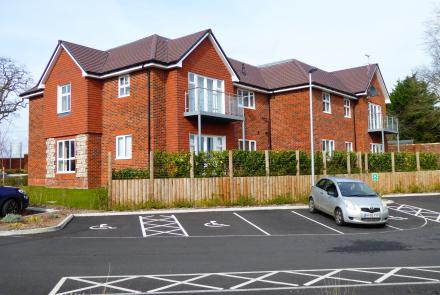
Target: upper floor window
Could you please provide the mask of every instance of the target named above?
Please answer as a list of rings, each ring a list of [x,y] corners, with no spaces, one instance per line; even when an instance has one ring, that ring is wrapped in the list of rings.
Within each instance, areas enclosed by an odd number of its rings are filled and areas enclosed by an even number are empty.
[[[191,112],[200,110],[205,112],[225,114],[226,110],[225,104],[224,81],[192,73],[188,73],[188,90],[186,102],[186,110]]]
[[[346,141],[345,144],[346,153],[347,152],[353,152],[353,143],[351,142]]]
[[[326,153],[327,154],[332,155],[335,149],[335,141],[333,140],[323,139],[322,142],[322,151]]]
[[[130,76],[128,75],[122,75],[124,76],[120,76],[118,80],[118,97],[125,97],[130,95]]]
[[[58,85],[57,94],[57,112],[58,114],[67,113],[71,111],[71,83],[59,86]]]
[[[327,113],[331,113],[331,103],[330,94],[326,93],[323,93],[323,112]]]
[[[244,150],[243,147],[243,139],[239,139],[239,149],[241,150],[252,151],[256,151],[256,141],[254,140],[245,140]]]
[[[71,140],[62,140],[57,142],[57,173],[71,173],[75,172],[76,165],[75,150],[75,142],[72,138]]]
[[[116,136],[116,159],[131,159],[132,157],[132,136],[130,135],[124,135],[120,136]]]
[[[347,98],[344,99],[344,100],[344,117],[348,118],[352,117],[351,116],[350,100]]]
[[[238,89],[237,92],[237,94],[239,98],[239,105],[245,108],[255,109],[255,95],[253,91]]]

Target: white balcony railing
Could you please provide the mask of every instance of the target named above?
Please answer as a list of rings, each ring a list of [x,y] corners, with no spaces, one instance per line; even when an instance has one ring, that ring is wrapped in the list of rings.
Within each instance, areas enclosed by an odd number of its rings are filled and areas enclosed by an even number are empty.
[[[185,115],[188,116],[199,114],[207,115],[217,117],[230,118],[234,118],[238,119],[243,118],[244,113],[243,108],[240,104],[240,99],[237,95],[229,94],[215,90],[199,87],[192,88],[185,92]]]
[[[393,133],[397,133],[398,131],[398,123],[397,118],[390,116],[377,112],[369,112],[368,127],[368,131],[371,132],[376,132],[384,130],[384,131]]]

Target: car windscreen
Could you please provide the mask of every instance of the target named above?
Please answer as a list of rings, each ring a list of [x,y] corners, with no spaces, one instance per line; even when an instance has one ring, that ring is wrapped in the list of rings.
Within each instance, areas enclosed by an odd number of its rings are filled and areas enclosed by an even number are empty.
[[[368,186],[364,183],[360,182],[338,182],[338,185],[342,195],[348,197],[374,197],[378,195]]]

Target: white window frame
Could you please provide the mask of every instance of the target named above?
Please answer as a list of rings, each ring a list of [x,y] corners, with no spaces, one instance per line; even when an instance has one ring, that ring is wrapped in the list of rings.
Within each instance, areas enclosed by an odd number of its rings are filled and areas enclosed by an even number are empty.
[[[345,148],[346,152],[353,152],[353,143],[349,141],[345,141]]]
[[[208,138],[212,139],[213,144],[213,148],[212,151],[225,151],[226,149],[226,136],[211,135],[203,134],[201,135],[202,139],[202,148],[201,152],[207,152],[208,144]],[[189,145],[190,151],[192,151],[196,153],[198,153],[198,136],[199,135],[190,133],[189,138]],[[221,137],[221,144],[219,144],[218,139],[220,139]]]
[[[368,118],[368,128],[374,130],[382,129],[382,106],[377,104],[369,103],[368,106],[369,111]]]
[[[323,92],[322,95],[323,108],[323,112],[326,113],[331,114],[331,97],[329,93]]]
[[[372,143],[370,144],[371,148],[371,152],[374,153],[380,153],[384,152],[383,149],[383,145],[379,143]]]
[[[118,98],[121,98],[130,96],[130,75],[128,74],[126,75],[122,75],[118,77]],[[122,94],[121,95],[121,90],[124,93]]]
[[[349,98],[344,98],[344,117],[347,118],[351,118],[351,102]]]
[[[202,98],[201,102],[200,100],[201,111],[225,114],[225,91],[224,93],[225,85],[224,80],[217,79],[197,74],[192,72],[188,72],[188,103],[189,111],[199,111],[199,99]],[[212,89],[208,89],[208,80],[212,80]],[[217,96],[218,100],[214,99],[214,92]],[[203,80],[202,85],[200,85],[199,80]],[[194,101],[190,101],[192,94]],[[212,99],[210,102],[210,98]]]
[[[76,171],[76,149],[75,140],[73,139],[68,139],[64,140],[58,140],[57,143],[57,148],[56,152],[57,158],[56,164],[57,168],[57,173],[60,174],[66,174],[75,173]],[[75,161],[75,169],[71,171],[71,161]],[[68,144],[68,149],[69,155],[65,155],[66,149],[66,144]],[[73,143],[73,157],[71,149]],[[60,165],[60,161],[64,163],[66,164]],[[61,147],[60,149],[60,145],[61,143]],[[60,153],[61,151],[61,155],[60,157]],[[64,167],[66,167],[65,171]]]
[[[251,140],[245,139],[245,150],[248,151],[256,151],[257,149],[256,140]],[[239,139],[238,142],[238,146],[239,150],[243,150],[243,139]]]
[[[116,158],[117,160],[121,160],[132,159],[132,155],[133,151],[132,146],[133,148],[133,138],[131,134],[127,134],[129,135],[122,135],[116,136]],[[130,138],[130,153],[128,156],[127,153],[127,138]],[[119,150],[119,139],[122,139],[123,143],[122,144],[122,151]]]
[[[331,156],[332,156],[334,151],[335,151],[335,142],[334,140],[326,139],[322,139],[321,141],[321,145],[322,151]]]
[[[70,113],[71,111],[71,84],[69,81],[69,83],[62,85],[58,85],[57,88],[57,113],[59,114],[63,114]],[[66,109],[63,109],[63,102],[64,98],[66,101]],[[66,90],[63,94],[63,92],[66,87]]]
[[[247,90],[243,89],[237,89],[237,95],[239,99],[239,106],[244,108],[251,109],[255,109],[255,93],[252,91]],[[245,98],[247,98],[247,104],[245,104]]]

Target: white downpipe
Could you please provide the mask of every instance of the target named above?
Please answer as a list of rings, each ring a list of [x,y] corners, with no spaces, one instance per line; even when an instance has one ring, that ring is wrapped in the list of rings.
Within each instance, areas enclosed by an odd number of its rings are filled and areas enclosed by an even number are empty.
[[[311,160],[311,182],[312,186],[314,185],[315,177],[314,156],[314,142],[313,121],[313,109],[312,80],[312,73],[309,72],[309,101],[310,121],[310,140]]]

